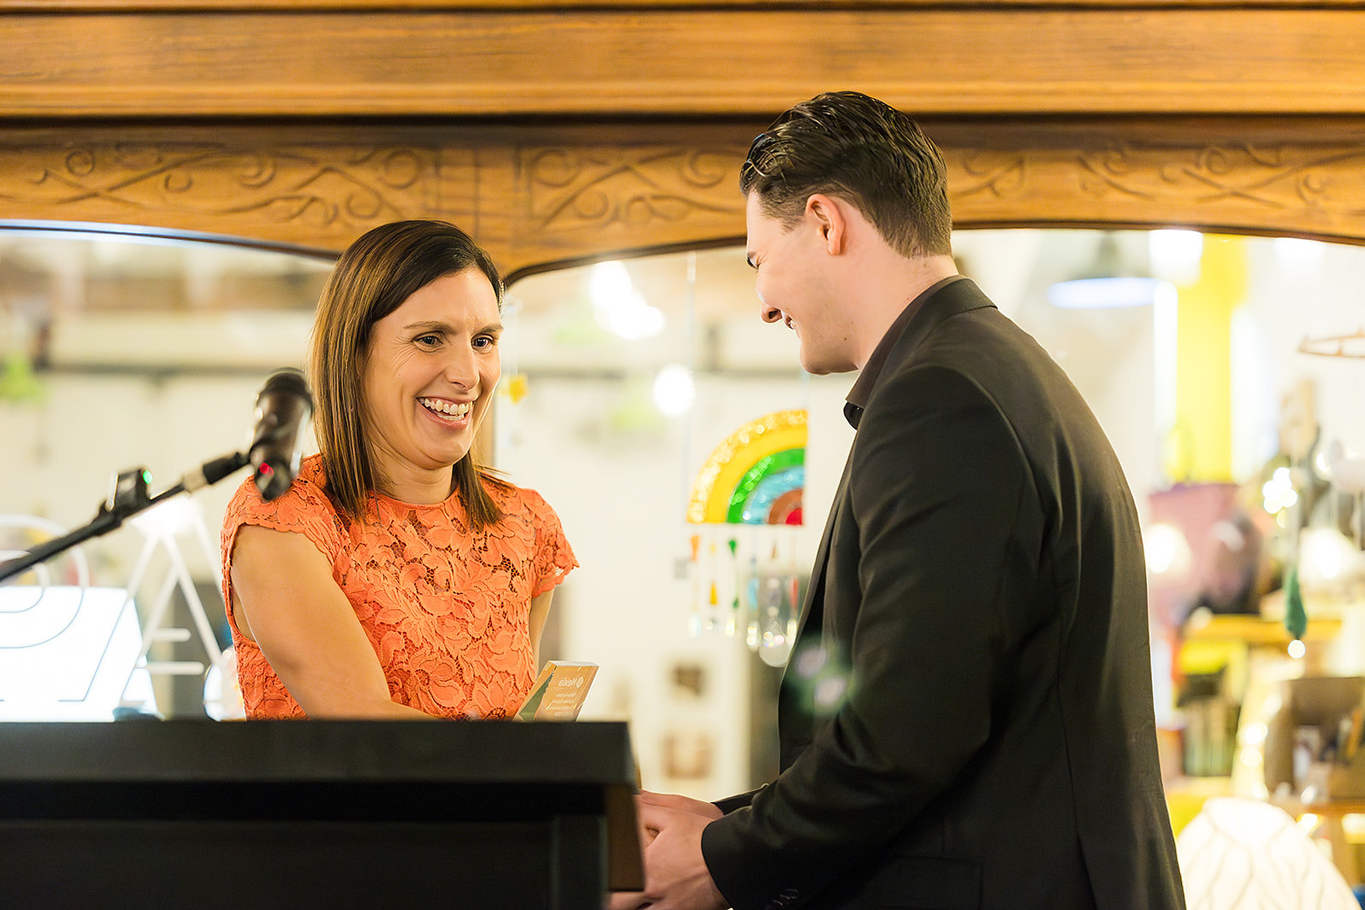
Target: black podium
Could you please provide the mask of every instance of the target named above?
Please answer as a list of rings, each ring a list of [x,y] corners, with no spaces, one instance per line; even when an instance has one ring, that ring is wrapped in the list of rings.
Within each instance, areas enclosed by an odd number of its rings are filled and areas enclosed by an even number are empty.
[[[132,721],[102,724],[0,724],[0,907],[145,908],[468,908],[517,910],[602,907],[607,890],[641,888],[643,876],[634,802],[636,776],[626,724],[610,723],[282,721],[278,722]]]

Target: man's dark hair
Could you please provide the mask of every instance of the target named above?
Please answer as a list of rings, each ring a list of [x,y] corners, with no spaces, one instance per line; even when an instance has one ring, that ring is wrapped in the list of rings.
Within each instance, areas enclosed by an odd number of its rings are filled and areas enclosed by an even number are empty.
[[[946,168],[940,152],[911,118],[886,104],[859,92],[824,93],[791,108],[755,139],[740,173],[740,186],[745,195],[756,192],[762,213],[792,228],[802,217],[808,196],[819,193],[840,197],[856,206],[894,250],[908,257],[951,254],[951,213],[947,197]]]

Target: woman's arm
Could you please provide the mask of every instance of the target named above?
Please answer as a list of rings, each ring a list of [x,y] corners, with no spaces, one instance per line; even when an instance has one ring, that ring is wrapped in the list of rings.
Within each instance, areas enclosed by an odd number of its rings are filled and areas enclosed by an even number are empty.
[[[540,642],[554,592],[553,588],[531,599],[529,621],[529,629],[533,653],[533,672],[538,672],[540,665]]]
[[[304,535],[244,525],[238,530],[230,568],[232,608],[239,631],[256,643],[289,692],[310,718],[429,719],[430,715],[392,701],[381,664],[348,599],[332,577],[330,563]]]

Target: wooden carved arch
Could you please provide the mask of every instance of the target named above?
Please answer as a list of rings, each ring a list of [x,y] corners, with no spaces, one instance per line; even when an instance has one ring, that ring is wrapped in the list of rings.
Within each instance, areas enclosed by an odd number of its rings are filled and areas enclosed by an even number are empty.
[[[731,241],[743,235],[743,203],[736,176],[751,137],[763,123],[738,125],[655,124],[636,130],[614,125],[481,130],[350,128],[195,130],[86,130],[73,134],[8,130],[0,140],[0,219],[16,221],[105,222],[162,230],[203,232],[334,251],[376,223],[411,217],[445,217],[471,229],[510,275],[523,274],[565,262],[626,252]],[[1238,233],[1297,235],[1365,242],[1365,126],[1353,121],[1257,119],[1210,123],[1168,119],[1137,121],[923,121],[949,161],[952,199],[958,227],[1022,225],[1183,226]]]
[[[915,113],[946,154],[958,225],[1183,225],[1220,230],[1365,240],[1365,74],[1360,0],[661,0],[0,0],[0,220],[91,221],[213,233],[336,251],[371,225],[399,218],[436,215],[467,225],[513,275],[585,257],[738,238],[744,229],[735,176],[751,137],[793,101],[833,88],[859,88]]]

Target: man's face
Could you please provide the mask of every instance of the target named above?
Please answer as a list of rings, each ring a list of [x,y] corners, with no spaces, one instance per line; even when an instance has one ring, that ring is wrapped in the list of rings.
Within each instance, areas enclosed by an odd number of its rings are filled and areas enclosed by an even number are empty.
[[[857,368],[852,353],[854,340],[851,326],[845,315],[851,301],[841,301],[836,289],[835,257],[830,254],[818,220],[808,212],[796,226],[788,229],[779,221],[762,214],[757,194],[750,192],[746,212],[748,262],[757,271],[756,290],[761,302],[760,316],[767,323],[781,322],[797,333],[800,344],[800,363],[806,371],[813,374],[850,371]]]

